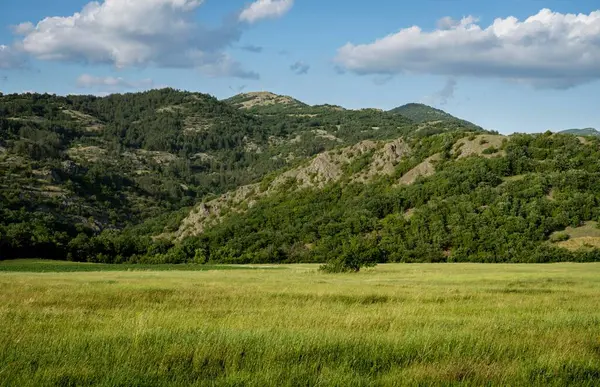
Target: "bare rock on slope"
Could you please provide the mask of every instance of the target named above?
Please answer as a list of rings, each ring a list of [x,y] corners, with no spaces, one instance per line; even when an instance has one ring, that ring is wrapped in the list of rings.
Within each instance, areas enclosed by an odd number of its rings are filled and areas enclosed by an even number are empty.
[[[364,182],[371,180],[374,176],[391,175],[395,172],[396,166],[402,159],[411,155],[411,147],[402,139],[396,139],[396,140],[386,143],[382,148],[377,150],[374,154],[371,162],[368,168],[364,171],[357,174],[352,180]]]
[[[410,185],[414,183],[419,177],[429,177],[435,173],[435,162],[441,159],[441,154],[436,154],[428,158],[411,170],[403,175],[399,181],[399,185]]]
[[[249,109],[258,106],[267,106],[279,104],[286,105],[291,105],[299,103],[299,102],[291,97],[287,96],[283,96],[268,92],[252,92],[241,95],[247,99],[243,102],[242,102],[240,107],[243,109]]]
[[[288,171],[280,175],[266,186],[259,184],[244,186],[210,201],[197,205],[182,223],[179,229],[173,237],[181,240],[187,237],[201,234],[210,227],[219,223],[227,214],[244,212],[248,208],[252,207],[259,199],[272,194],[283,189],[290,189],[323,188],[325,185],[339,181],[348,175],[344,168],[359,157],[372,153],[372,157],[365,171],[351,177],[351,181],[367,181],[377,175],[392,174],[396,163],[402,158],[410,154],[410,148],[401,138],[385,143],[367,140],[346,148],[329,151],[318,155],[305,165]]]

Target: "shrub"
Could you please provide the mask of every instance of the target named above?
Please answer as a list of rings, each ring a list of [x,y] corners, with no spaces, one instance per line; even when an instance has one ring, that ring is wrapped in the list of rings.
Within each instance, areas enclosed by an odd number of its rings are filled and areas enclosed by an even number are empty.
[[[354,236],[342,244],[340,253],[331,259],[325,264],[320,267],[320,271],[328,273],[359,272],[362,267],[372,267],[376,265],[382,254],[380,250],[375,243],[364,238]]]

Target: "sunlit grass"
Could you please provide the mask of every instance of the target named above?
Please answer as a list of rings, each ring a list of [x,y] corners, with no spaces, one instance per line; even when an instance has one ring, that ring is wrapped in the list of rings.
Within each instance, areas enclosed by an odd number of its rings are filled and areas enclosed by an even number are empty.
[[[328,275],[317,272],[317,265],[282,266],[281,270],[261,269],[245,270],[42,273],[0,272],[0,382],[4,385],[215,385],[411,385],[420,384],[569,385],[596,385],[600,376],[600,264],[514,265],[460,265],[384,265],[356,274]]]

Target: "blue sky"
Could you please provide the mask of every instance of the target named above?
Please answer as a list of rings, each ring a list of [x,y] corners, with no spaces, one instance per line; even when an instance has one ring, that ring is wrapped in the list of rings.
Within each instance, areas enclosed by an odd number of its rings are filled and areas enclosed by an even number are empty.
[[[208,93],[222,99],[242,91],[266,90],[293,96],[310,104],[332,103],[349,108],[373,107],[388,109],[410,102],[424,102],[502,133],[529,132],[576,127],[600,127],[599,91],[600,57],[600,3],[589,0],[515,0],[493,1],[470,0],[371,1],[335,0],[106,0],[93,3],[83,0],[0,0],[0,90],[5,93],[32,91],[62,94],[101,94],[132,91],[165,86]]]

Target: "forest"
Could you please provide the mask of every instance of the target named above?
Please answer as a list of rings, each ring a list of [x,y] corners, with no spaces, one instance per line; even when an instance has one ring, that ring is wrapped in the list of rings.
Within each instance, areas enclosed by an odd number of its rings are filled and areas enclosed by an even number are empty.
[[[574,250],[559,245],[569,238],[566,227],[577,228],[600,218],[600,139],[566,134],[514,134],[476,154],[463,158],[457,144],[488,132],[473,124],[424,105],[413,104],[388,112],[373,109],[347,110],[330,105],[310,106],[297,102],[239,107],[251,98],[249,95],[222,102],[208,95],[165,89],[142,93],[105,96],[0,95],[0,257],[4,259],[33,257],[99,263],[274,263],[322,262],[346,259],[369,263],[398,262],[543,262],[600,260],[600,251],[591,243]],[[293,179],[241,208],[225,208],[219,217],[205,232],[183,238],[174,237],[193,207],[250,184],[268,184],[285,173],[300,168],[326,152],[339,152],[367,140],[382,145],[398,138],[410,145],[410,154],[396,162],[391,173],[361,182],[353,178],[372,164],[373,152],[349,158],[340,178],[323,185],[305,187]],[[398,184],[398,180],[431,159],[436,171],[407,184]]]

